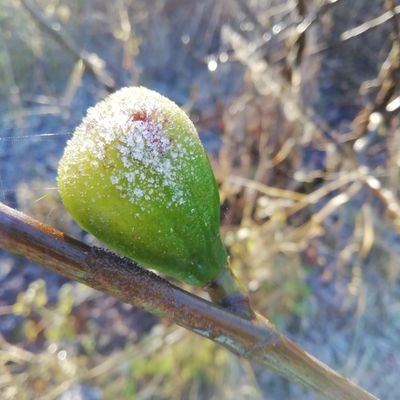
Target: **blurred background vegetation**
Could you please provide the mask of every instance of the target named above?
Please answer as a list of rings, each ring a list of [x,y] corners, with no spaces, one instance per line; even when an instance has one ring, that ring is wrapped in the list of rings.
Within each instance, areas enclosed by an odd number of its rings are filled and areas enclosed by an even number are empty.
[[[91,244],[95,241],[72,222],[60,203],[55,184],[57,164],[66,141],[89,107],[118,87],[141,84],[171,97],[190,114],[206,147],[219,183],[222,205],[222,230],[234,270],[249,289],[255,307],[271,319],[281,330],[307,350],[383,399],[399,399],[398,374],[400,367],[400,202],[400,88],[400,1],[330,0],[133,0],[98,1],[90,0],[0,0],[0,200]],[[0,251],[0,391],[2,399],[314,399],[313,395],[284,380],[234,357],[230,353],[167,322],[58,276],[24,260]]]

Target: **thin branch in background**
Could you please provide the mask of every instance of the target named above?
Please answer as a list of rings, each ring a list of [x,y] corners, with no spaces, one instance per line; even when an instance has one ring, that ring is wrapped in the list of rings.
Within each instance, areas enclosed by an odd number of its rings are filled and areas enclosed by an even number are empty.
[[[104,85],[109,92],[115,91],[116,86],[114,79],[106,70],[106,62],[94,53],[89,53],[79,48],[63,29],[59,23],[51,19],[43,13],[34,1],[30,0],[21,0],[21,3],[33,18],[40,28],[51,35],[54,39],[76,58],[82,60],[84,64],[97,80]]]
[[[301,64],[305,48],[306,48],[306,29],[302,30],[296,29],[290,37],[289,39],[290,43],[289,47],[288,52],[285,58],[287,65],[286,79],[290,82],[295,90],[299,89],[301,80],[301,76],[299,73],[298,68]],[[299,20],[300,21],[297,27],[301,25],[305,20],[307,12],[306,4],[304,0],[297,0],[295,9]]]
[[[370,31],[383,25],[387,22],[397,17],[400,13],[400,6],[396,6],[393,10],[390,10],[384,13],[377,17],[363,23],[357,26],[342,33],[341,34],[338,41],[328,46],[324,46],[317,49],[313,51],[308,55],[312,56],[317,55],[321,53],[332,49],[348,41],[364,34]]]
[[[394,0],[385,0],[385,6],[387,10],[393,13],[392,23],[393,29],[395,36],[395,40],[399,41],[400,39],[400,26],[398,18],[398,14],[396,14],[396,6],[394,2]]]
[[[341,42],[344,42],[366,33],[371,30],[376,28],[382,25],[396,17],[396,15],[400,13],[400,5],[391,10],[386,12],[381,15],[362,24],[356,27],[346,31],[341,34],[340,37]]]
[[[71,72],[62,97],[62,103],[64,107],[69,108],[74,97],[81,83],[84,72],[84,64],[81,58],[75,64]]]
[[[112,253],[95,247],[91,247],[71,238],[56,230],[0,203],[0,247],[24,257],[64,276],[111,295],[129,304],[140,307],[159,316],[169,318],[179,325],[215,342],[225,347],[237,355],[260,363],[273,371],[318,393],[325,399],[371,400],[376,398],[311,356],[280,333],[276,329],[268,320],[258,315],[256,320],[251,321],[239,317],[213,304],[182,290],[156,275],[142,268],[130,260],[119,257]]]
[[[395,24],[395,37],[392,42],[392,46],[386,58],[381,66],[376,80],[378,84],[375,90],[376,94],[373,102],[368,104],[358,113],[353,122],[353,130],[356,135],[356,139],[364,135],[368,132],[372,114],[376,112],[381,114],[386,115],[390,118],[394,115],[387,113],[387,108],[394,95],[399,85],[400,63],[400,43],[397,37]],[[357,149],[357,141],[355,144],[355,149]]]

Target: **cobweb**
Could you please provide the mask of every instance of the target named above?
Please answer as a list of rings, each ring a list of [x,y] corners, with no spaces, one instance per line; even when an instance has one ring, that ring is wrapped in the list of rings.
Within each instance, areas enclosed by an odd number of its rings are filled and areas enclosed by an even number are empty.
[[[22,134],[18,134],[11,136],[4,135],[0,136],[0,201],[12,207],[27,207],[28,200],[34,202],[39,202],[46,197],[51,196],[55,196],[56,190],[56,169],[58,160],[61,156],[65,142],[72,134],[68,132],[55,132],[33,133],[28,134],[25,130]]]

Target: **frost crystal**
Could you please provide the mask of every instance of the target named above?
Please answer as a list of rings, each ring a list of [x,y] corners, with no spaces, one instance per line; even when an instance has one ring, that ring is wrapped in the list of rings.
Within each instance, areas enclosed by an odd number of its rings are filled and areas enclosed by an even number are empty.
[[[91,154],[93,166],[98,164],[110,169],[111,173],[109,178],[112,185],[120,192],[120,196],[127,199],[130,203],[138,205],[142,212],[151,212],[150,206],[142,200],[158,202],[165,208],[184,206],[188,195],[185,184],[185,176],[196,177],[192,166],[196,158],[195,151],[197,135],[193,129],[192,134],[176,138],[177,128],[171,120],[171,109],[169,108],[169,119],[165,110],[159,105],[167,101],[164,97],[148,90],[141,88],[142,96],[132,96],[131,88],[125,88],[115,93],[89,110],[86,117],[76,133],[82,137],[81,150]],[[109,153],[111,148],[117,155],[117,163]]]

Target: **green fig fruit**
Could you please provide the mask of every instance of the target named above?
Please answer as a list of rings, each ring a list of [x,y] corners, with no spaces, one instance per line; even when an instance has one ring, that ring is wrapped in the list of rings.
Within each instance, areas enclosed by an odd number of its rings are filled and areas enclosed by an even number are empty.
[[[58,189],[65,207],[82,227],[115,251],[139,262],[145,266],[192,285],[204,285],[217,278],[227,265],[227,255],[219,235],[219,196],[215,180],[206,154],[193,124],[187,116],[175,103],[155,92],[142,87],[131,87],[119,90],[88,110],[87,115],[76,129],[68,143],[59,164],[58,175]]]

